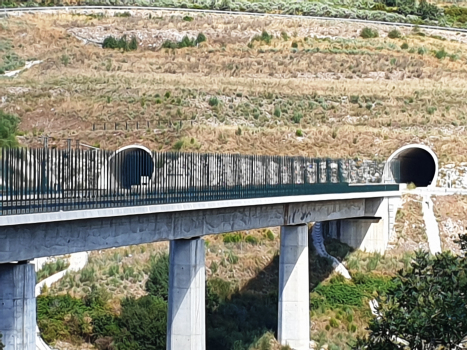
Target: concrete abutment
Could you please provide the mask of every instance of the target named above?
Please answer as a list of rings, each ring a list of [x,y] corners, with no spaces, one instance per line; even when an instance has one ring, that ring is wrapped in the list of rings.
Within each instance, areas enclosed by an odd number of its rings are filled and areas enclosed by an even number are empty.
[[[36,277],[34,265],[29,263],[10,263],[8,264],[0,264],[0,333],[3,335],[2,342],[5,346],[5,350],[36,350],[36,310],[35,287]]]
[[[278,334],[278,341],[283,345],[287,345],[296,350],[303,350],[309,348],[310,317],[309,316],[309,281],[308,226],[305,224],[291,226],[281,226],[281,233],[279,268]]]

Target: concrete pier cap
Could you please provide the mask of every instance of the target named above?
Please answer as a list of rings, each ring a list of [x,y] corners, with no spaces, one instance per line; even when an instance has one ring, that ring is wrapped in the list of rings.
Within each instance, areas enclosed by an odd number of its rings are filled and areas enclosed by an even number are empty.
[[[153,178],[155,171],[155,164],[152,152],[147,148],[141,145],[130,145],[118,149],[102,166],[99,182],[99,189],[131,189],[132,186],[147,186]]]
[[[384,181],[387,183],[404,183],[406,184],[413,183],[418,187],[432,187],[436,186],[438,175],[438,158],[431,148],[427,146],[419,144],[410,144],[400,148],[389,157],[384,168]]]

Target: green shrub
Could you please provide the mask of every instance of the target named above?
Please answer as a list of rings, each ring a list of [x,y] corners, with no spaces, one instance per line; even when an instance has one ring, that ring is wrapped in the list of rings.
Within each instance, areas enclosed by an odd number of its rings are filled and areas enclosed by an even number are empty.
[[[293,41],[291,45],[292,48],[298,48],[298,43],[295,41]]]
[[[96,272],[93,266],[87,266],[81,270],[80,277],[80,282],[83,283],[89,282],[92,283],[96,281]]]
[[[109,36],[104,39],[102,46],[103,48],[116,49],[120,49],[126,52],[127,51],[132,51],[137,50],[138,45],[136,37],[134,35],[128,42],[126,35],[123,35],[122,37],[118,39],[112,36]]]
[[[274,37],[267,32],[268,31],[263,31],[261,35],[256,35],[252,38],[251,42],[258,41],[263,42],[267,44],[271,44],[270,43],[273,38]]]
[[[336,278],[332,283],[320,283],[310,295],[310,308],[313,310],[317,310],[323,305],[327,307],[356,306],[358,307],[363,305],[364,300],[372,298],[374,293],[388,290],[393,285],[390,277],[376,275],[356,273],[351,281],[340,281]]]
[[[435,57],[438,59],[443,59],[448,56],[448,54],[443,47],[442,49],[435,52]]]
[[[423,55],[427,53],[427,49],[423,47],[419,47],[417,52],[419,53],[417,54]]]
[[[193,21],[194,18],[189,16],[185,16],[181,19],[184,21],[190,22]]]
[[[206,41],[207,40],[205,35],[203,33],[199,33],[196,40],[196,44],[197,42],[198,44]]]
[[[148,295],[138,299],[132,298],[124,298],[121,304],[122,310],[118,322],[121,332],[113,337],[118,349],[137,349],[160,350],[166,350],[167,314],[167,303],[163,300],[152,295]]]
[[[372,10],[379,11],[386,11],[386,7],[385,4],[378,2],[377,2],[373,5]]]
[[[69,265],[69,261],[62,259],[58,259],[55,261],[44,264],[41,268],[36,274],[36,278],[37,282],[39,282],[53,275],[58,272],[65,270]]]
[[[440,18],[442,14],[442,10],[437,6],[428,2],[425,0],[421,0],[419,5],[417,9],[417,13],[422,19],[435,20],[439,19]]]
[[[300,122],[303,117],[302,113],[298,112],[294,112],[294,114],[292,118],[292,120],[293,122],[299,124],[297,123],[301,123]]]
[[[402,38],[402,34],[399,30],[395,29],[391,30],[388,34],[388,37],[392,39],[395,39]]]
[[[217,97],[215,96],[209,98],[208,103],[210,106],[214,107],[219,105],[219,101]]]
[[[266,232],[266,236],[268,240],[273,241],[275,240],[275,237],[272,231],[268,229]]]
[[[303,137],[303,133],[301,129],[297,129],[296,132],[296,136],[299,137]]]
[[[145,286],[145,289],[149,294],[164,300],[168,300],[168,286],[169,264],[169,254],[163,254],[156,256],[151,256],[151,260],[149,276]]]
[[[114,14],[114,17],[125,17],[123,18],[131,17],[131,13],[127,11],[126,11],[122,13],[120,13],[118,12]]]
[[[244,235],[240,232],[232,232],[234,233],[229,233],[223,234],[223,242],[226,243],[238,243],[244,240]]]
[[[16,139],[16,134],[18,130],[18,125],[20,121],[18,117],[15,115],[7,113],[0,109],[0,147],[5,148],[10,148],[18,146],[18,142]]]
[[[400,48],[405,50],[409,48],[409,47],[408,43],[404,42],[401,46],[402,47]]]
[[[274,111],[274,116],[279,118],[281,115],[281,110],[279,106],[275,106]]]
[[[255,237],[250,235],[247,235],[245,238],[245,242],[250,244],[257,245],[259,242],[258,238]]]
[[[427,113],[431,115],[434,114],[435,111],[436,113],[437,107],[433,106],[428,106],[426,109]]]
[[[289,39],[288,34],[284,31],[282,31],[281,34],[282,39],[286,41]]]
[[[177,141],[176,141],[174,145],[173,144],[173,149],[177,151],[179,151],[183,149],[185,145],[185,141],[182,139]]]
[[[178,42],[174,42],[170,40],[166,40],[162,45],[162,48],[175,49],[177,49],[189,47],[194,47],[198,45],[200,43],[206,41],[206,37],[203,33],[199,33],[196,39],[191,39],[187,36],[185,36]]]
[[[369,38],[375,38],[379,36],[378,31],[369,27],[364,27],[366,28],[363,28],[360,34],[361,37],[366,39]]]
[[[339,324],[338,320],[334,319],[336,318],[331,318],[329,322],[330,327],[334,328],[338,328]]]

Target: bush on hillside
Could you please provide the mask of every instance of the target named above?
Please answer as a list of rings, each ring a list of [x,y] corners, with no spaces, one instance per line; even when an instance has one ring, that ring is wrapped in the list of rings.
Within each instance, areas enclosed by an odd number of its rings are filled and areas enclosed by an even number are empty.
[[[114,335],[114,341],[118,349],[166,350],[167,311],[167,302],[160,298],[149,295],[137,299],[133,298],[126,298],[121,302],[122,310],[118,322],[119,327],[122,332],[118,335]]]
[[[366,39],[367,38],[375,38],[379,36],[378,32],[376,29],[368,28],[370,27],[367,27],[363,28],[360,34],[361,37]]]
[[[0,109],[0,147],[10,148],[18,146],[18,142],[16,139],[16,134],[18,130],[19,121],[20,121],[18,117],[12,114],[7,113]]]
[[[396,29],[391,30],[388,34],[388,37],[392,39],[402,38],[400,37],[402,37],[402,33],[398,30]]]
[[[187,36],[184,36],[181,41],[177,42],[171,41],[172,40],[167,40],[162,44],[162,48],[175,49],[177,49],[189,47],[194,47],[198,45],[198,44],[206,41],[206,37],[203,33],[199,33],[196,39],[192,39]]]
[[[120,49],[126,52],[127,51],[132,51],[137,50],[138,46],[138,43],[136,38],[134,35],[128,42],[126,35],[123,35],[122,37],[118,39],[112,36],[109,36],[104,39],[102,46],[103,48],[116,49]]]
[[[150,295],[158,297],[166,301],[168,300],[168,290],[169,262],[169,254],[165,254],[155,257],[151,257],[151,264],[150,268],[149,277],[146,283],[145,289]]]

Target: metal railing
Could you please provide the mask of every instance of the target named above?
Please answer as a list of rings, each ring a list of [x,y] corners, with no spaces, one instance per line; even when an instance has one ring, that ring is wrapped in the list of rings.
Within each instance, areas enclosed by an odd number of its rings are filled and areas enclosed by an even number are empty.
[[[175,203],[318,194],[398,190],[397,185],[381,184],[385,162],[361,161],[346,159],[322,159],[302,157],[241,155],[235,154],[160,153],[147,151],[144,147],[135,146],[116,151],[93,150],[23,149],[2,149],[0,162],[2,215],[9,215],[34,213]]]

